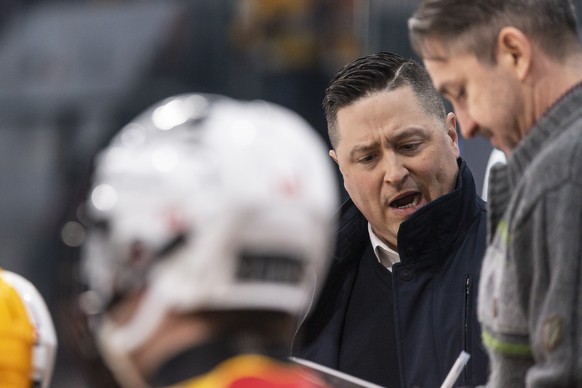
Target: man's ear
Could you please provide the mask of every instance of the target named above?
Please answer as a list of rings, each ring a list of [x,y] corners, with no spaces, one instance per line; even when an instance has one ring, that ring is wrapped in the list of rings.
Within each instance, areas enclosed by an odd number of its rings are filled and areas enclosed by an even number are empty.
[[[453,147],[456,157],[460,157],[460,152],[458,140],[458,135],[457,131],[456,118],[455,114],[452,112],[448,112],[446,119],[446,124],[447,134],[449,137],[451,142],[451,146]]]
[[[335,152],[332,148],[329,152],[329,156],[339,165],[336,153]]]
[[[530,39],[520,30],[514,27],[504,27],[499,32],[497,40],[497,47],[496,58],[498,63],[513,72],[517,78],[521,81],[525,79],[531,67],[532,53],[532,45]]]

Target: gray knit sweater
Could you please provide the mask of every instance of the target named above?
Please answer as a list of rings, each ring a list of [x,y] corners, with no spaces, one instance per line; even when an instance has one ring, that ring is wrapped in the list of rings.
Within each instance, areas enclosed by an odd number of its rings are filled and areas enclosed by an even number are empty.
[[[489,185],[489,247],[483,263],[479,293],[479,316],[482,326],[484,343],[488,349],[492,371],[487,385],[493,387],[582,387],[582,84],[578,84],[554,104],[538,122],[509,159],[506,166],[495,166],[491,173]]]

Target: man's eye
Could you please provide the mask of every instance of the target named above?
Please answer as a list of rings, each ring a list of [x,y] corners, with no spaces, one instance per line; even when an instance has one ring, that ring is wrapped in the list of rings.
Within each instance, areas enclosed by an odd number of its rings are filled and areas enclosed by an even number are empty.
[[[445,98],[446,98],[453,104],[457,104],[463,102],[466,97],[466,91],[464,87],[460,87],[458,88],[452,89],[449,91],[444,93]]]
[[[358,160],[358,162],[363,163],[370,163],[375,160],[376,156],[375,154],[369,154],[362,157]]]
[[[407,143],[400,146],[400,149],[405,152],[412,152],[418,150],[419,146],[420,148],[421,143],[417,142],[418,143]]]
[[[463,87],[464,88],[460,88],[457,93],[455,99],[458,101],[463,101],[466,96],[465,88]]]

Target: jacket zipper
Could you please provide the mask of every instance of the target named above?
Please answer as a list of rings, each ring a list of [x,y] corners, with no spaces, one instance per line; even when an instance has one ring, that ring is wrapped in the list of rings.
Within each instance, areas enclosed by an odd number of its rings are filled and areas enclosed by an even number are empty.
[[[316,272],[314,275],[314,285],[312,289],[311,297],[307,308],[305,313],[297,326],[292,338],[290,350],[290,354],[292,358],[295,357],[294,350],[295,341],[298,334],[302,326],[306,320],[310,313],[313,307],[315,300],[315,296],[318,284],[318,278]]]
[[[470,275],[467,275],[465,281],[464,305],[463,334],[463,350],[470,354],[468,348],[470,332],[469,324],[470,314],[470,297],[471,279]],[[468,369],[467,364],[464,367],[463,374],[465,382],[469,381],[468,380]]]

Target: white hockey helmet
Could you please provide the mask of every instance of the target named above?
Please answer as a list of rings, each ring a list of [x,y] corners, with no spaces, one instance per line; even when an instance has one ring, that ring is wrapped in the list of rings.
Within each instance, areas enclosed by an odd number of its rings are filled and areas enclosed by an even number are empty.
[[[47,388],[51,380],[56,358],[57,339],[52,319],[44,300],[35,287],[25,278],[13,272],[0,269],[0,387],[18,387],[31,386]]]
[[[105,150],[98,156],[87,211],[93,223],[83,248],[83,269],[90,288],[83,301],[89,310],[104,312],[116,300],[134,292],[145,291],[145,296],[137,312],[127,324],[108,331],[109,341],[126,351],[136,348],[151,336],[166,311],[267,310],[298,314],[306,305],[312,295],[315,274],[325,275],[330,261],[338,202],[336,177],[323,140],[299,115],[283,107],[262,101],[245,102],[215,95],[189,94],[168,98],[150,108],[120,131]]]

